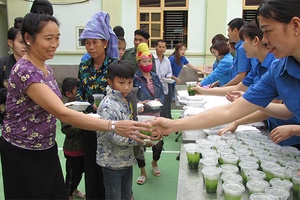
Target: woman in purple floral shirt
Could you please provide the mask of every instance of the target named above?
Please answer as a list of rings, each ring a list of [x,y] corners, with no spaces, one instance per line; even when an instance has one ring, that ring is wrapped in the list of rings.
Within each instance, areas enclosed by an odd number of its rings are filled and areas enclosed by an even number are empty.
[[[136,135],[142,137],[142,134],[137,134],[135,130],[149,130],[149,125],[128,120],[115,122],[103,120],[88,116],[82,113],[66,108],[60,99],[61,95],[51,69],[45,62],[45,61],[53,58],[56,50],[58,48],[60,35],[59,28],[59,22],[51,15],[43,12],[43,10],[36,10],[32,8],[30,12],[24,18],[23,25],[21,30],[22,36],[26,44],[28,51],[16,64],[12,69],[8,82],[6,113],[3,126],[2,135],[0,139],[0,146],[5,199],[68,199],[64,183],[62,171],[57,152],[57,146],[55,141],[56,131],[56,118],[58,118],[63,122],[82,129],[98,131],[115,131],[117,134],[136,139]],[[42,1],[49,4],[53,10],[51,4],[47,1]]]

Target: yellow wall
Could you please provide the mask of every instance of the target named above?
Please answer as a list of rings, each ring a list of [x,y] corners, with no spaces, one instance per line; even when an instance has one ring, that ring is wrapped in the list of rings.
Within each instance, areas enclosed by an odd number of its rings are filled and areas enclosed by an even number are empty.
[[[212,37],[219,33],[224,34],[225,37],[227,37],[227,33],[224,29],[224,24],[227,24],[226,17],[225,18],[227,11],[227,0],[208,0],[207,2],[206,31],[206,59],[205,63],[209,64],[213,63],[215,59],[215,57],[211,55],[211,53],[209,50],[211,45],[211,41]]]
[[[13,0],[8,0],[6,1],[7,5],[7,9],[8,23],[8,27],[12,27],[14,23],[14,19],[17,17],[24,17],[29,11],[31,3],[30,6],[28,2],[29,1]]]
[[[122,5],[123,1],[121,0],[103,0],[102,3],[103,3],[102,8],[103,6],[103,11],[106,12],[110,13],[110,23],[111,27],[112,27],[123,24],[122,23]]]

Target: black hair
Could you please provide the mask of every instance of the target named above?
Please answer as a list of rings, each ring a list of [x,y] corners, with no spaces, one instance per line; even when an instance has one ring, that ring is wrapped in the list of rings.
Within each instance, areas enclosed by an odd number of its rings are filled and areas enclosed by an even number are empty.
[[[235,18],[233,19],[227,24],[231,30],[234,30],[235,28],[239,31],[241,27],[245,24],[245,20],[241,18]]]
[[[47,0],[35,0],[32,5],[30,12],[32,13],[43,14],[47,14],[52,16],[53,14],[53,7],[51,3]]]
[[[116,37],[124,37],[125,36],[125,32],[122,26],[115,26],[113,29],[114,33],[118,36]]]
[[[158,39],[160,40],[156,40],[155,45],[156,47],[158,44],[159,43],[166,43],[166,41],[162,39]]]
[[[296,16],[300,18],[300,11],[299,9],[300,5],[300,1],[298,0],[264,0],[258,8],[256,14],[256,21],[258,25],[258,17],[261,16],[265,18],[272,18],[277,21],[285,24],[289,23],[292,18]]]
[[[118,37],[118,41],[122,41],[126,43],[125,39],[123,37],[119,36]]]
[[[228,44],[225,40],[221,40],[217,42],[211,46],[210,50],[215,49],[218,51],[219,55],[225,55],[229,53],[230,49],[229,45]]]
[[[22,27],[23,17],[16,17],[14,20],[14,27],[17,28],[21,28]]]
[[[224,41],[228,42],[228,39],[222,34],[218,34],[213,37],[211,43],[212,41],[212,45],[221,40],[226,40]]]
[[[14,41],[16,37],[18,32],[21,31],[22,24],[23,18],[24,17],[18,17],[14,19],[14,26],[9,29],[7,33],[7,39],[10,40]]]
[[[66,92],[72,92],[75,87],[76,87],[78,82],[77,78],[71,77],[67,77],[69,78],[66,78],[63,80],[61,88],[62,88],[62,94],[66,97],[67,97],[66,94]]]
[[[109,78],[112,82],[116,76],[122,78],[128,79],[130,78],[134,78],[134,76],[135,72],[134,67],[132,64],[125,60],[117,60],[119,61],[115,61],[110,64],[109,64],[107,72],[108,74],[108,80]]]
[[[245,36],[251,39],[252,40],[256,37],[258,37],[261,41],[263,37],[263,33],[262,31],[257,25],[255,21],[251,21],[247,23],[240,29],[239,34],[239,36],[241,40],[245,40],[244,39]]]
[[[59,27],[59,23],[56,18],[52,16],[53,14],[53,8],[51,3],[47,0],[35,0],[31,8],[30,13],[26,14],[23,20],[23,24],[21,29],[21,33],[24,41],[25,41],[24,35],[26,32],[31,36],[34,41],[36,37],[36,34],[40,33],[42,29],[46,26],[46,24],[50,21],[55,22]]]
[[[39,34],[49,21],[55,22],[59,27],[59,23],[58,20],[54,17],[50,15],[46,14],[29,13],[24,17],[23,24],[21,29],[21,33],[24,41],[25,41],[24,35],[26,32],[35,40],[37,34]],[[26,42],[25,44],[27,45]]]
[[[182,66],[182,62],[181,64],[180,60],[181,57],[179,53],[180,48],[185,47],[187,46],[183,43],[181,42],[180,42],[176,44],[174,52],[170,55],[170,56],[174,55],[175,61],[177,65]]]

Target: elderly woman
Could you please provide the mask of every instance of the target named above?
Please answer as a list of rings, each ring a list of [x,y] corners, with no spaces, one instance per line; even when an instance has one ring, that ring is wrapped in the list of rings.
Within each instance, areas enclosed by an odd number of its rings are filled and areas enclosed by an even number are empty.
[[[118,40],[109,24],[110,18],[108,13],[102,12],[98,12],[92,16],[90,20],[87,22],[86,26],[79,39],[84,42],[87,52],[92,57],[81,62],[79,66],[78,77],[78,86],[76,100],[83,101],[88,101],[93,105],[87,108],[86,112],[96,112],[97,108],[94,103],[93,94],[106,94],[107,78],[107,68],[110,63],[118,59]],[[85,131],[90,133],[84,135],[84,153],[85,179],[86,195],[87,199],[105,199],[105,192],[101,167],[96,162],[96,158],[97,140],[95,132]]]

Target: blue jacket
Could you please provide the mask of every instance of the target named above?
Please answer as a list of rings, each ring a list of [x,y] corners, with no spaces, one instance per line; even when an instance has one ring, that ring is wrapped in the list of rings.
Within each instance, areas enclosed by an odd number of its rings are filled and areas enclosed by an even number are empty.
[[[164,99],[164,95],[162,86],[161,82],[159,78],[155,72],[150,72],[152,77],[152,79],[154,86],[155,92],[154,96],[152,95],[145,84],[147,84],[147,80],[146,79],[142,74],[140,70],[138,70],[135,75],[133,82],[134,87],[138,87],[138,89],[137,96],[140,101],[148,100],[152,100],[159,99],[159,101],[163,104]],[[160,112],[160,109],[155,110],[151,109],[147,109],[145,106],[144,111],[145,112],[151,112],[155,113]]]
[[[220,61],[216,60],[214,64],[216,67],[212,72],[212,73],[202,80],[200,84],[203,86],[212,84],[213,83],[216,81],[219,81],[221,87],[230,81],[230,68],[232,67],[233,63],[233,56],[229,53],[225,55],[224,56]]]

